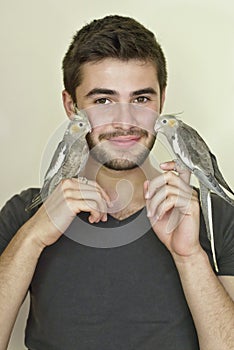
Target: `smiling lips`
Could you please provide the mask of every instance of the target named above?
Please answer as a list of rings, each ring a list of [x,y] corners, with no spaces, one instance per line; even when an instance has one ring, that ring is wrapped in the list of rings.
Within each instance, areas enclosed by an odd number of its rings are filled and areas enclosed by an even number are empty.
[[[122,136],[112,137],[108,139],[108,141],[115,145],[119,147],[130,147],[134,145],[140,140],[141,136],[137,135],[125,135],[127,136]]]

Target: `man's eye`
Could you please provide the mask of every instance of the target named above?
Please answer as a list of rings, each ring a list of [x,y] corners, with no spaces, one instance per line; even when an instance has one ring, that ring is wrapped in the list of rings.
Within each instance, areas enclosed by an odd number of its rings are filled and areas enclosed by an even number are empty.
[[[96,102],[94,103],[99,104],[109,104],[110,102],[110,100],[106,98],[100,98],[94,101]]]
[[[140,96],[136,98],[135,98],[133,102],[136,103],[145,103],[149,101],[149,98],[145,96]]]

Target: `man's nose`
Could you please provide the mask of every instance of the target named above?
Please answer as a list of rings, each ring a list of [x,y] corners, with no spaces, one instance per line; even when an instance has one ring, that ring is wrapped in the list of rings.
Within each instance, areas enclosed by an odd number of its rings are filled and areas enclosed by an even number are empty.
[[[112,113],[112,125],[115,127],[120,127],[123,129],[129,129],[129,127],[136,126],[138,126],[137,123],[134,113],[134,109],[132,104],[128,103],[116,103],[113,108]]]

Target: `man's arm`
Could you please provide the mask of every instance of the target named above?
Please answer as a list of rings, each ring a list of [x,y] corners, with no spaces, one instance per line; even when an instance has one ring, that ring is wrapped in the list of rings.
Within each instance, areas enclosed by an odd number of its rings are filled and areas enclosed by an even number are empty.
[[[57,241],[72,221],[75,216],[81,211],[85,211],[90,213],[89,220],[91,222],[106,221],[106,203],[109,199],[105,193],[95,182],[91,181],[87,184],[80,183],[78,179],[70,179],[68,180],[63,180],[43,205],[39,209],[34,216],[29,219],[17,232],[0,257],[0,350],[6,350],[9,340],[18,312],[27,292],[33,276],[37,263],[39,257],[45,247],[50,245]]]
[[[171,253],[177,267],[187,302],[191,312],[196,328],[201,350],[232,350],[234,345],[234,303],[224,287],[225,285],[231,296],[233,294],[233,283],[230,282],[231,277],[221,279],[222,284],[211,268],[207,255],[200,245],[199,238],[199,234],[200,222],[199,218],[200,208],[197,194],[189,185],[190,177],[189,173],[182,169],[178,176],[171,171],[174,167],[174,162],[169,162],[166,164],[162,165],[162,169],[168,171],[149,182],[144,184],[145,193],[149,219],[155,232]]]
[[[198,336],[201,350],[232,350],[234,346],[234,305],[231,298],[213,271],[206,254],[201,248],[201,251],[193,256],[187,258],[174,256],[174,260],[178,270],[185,295],[187,301],[194,321]]]
[[[225,289],[228,293],[233,301],[234,301],[234,276],[219,276],[219,279],[222,284],[223,285]]]
[[[17,233],[7,247],[0,257],[0,331],[0,350],[5,350],[7,347],[11,333],[13,327],[20,307],[25,297],[30,283],[32,279],[38,258],[43,248],[31,233],[30,219]]]

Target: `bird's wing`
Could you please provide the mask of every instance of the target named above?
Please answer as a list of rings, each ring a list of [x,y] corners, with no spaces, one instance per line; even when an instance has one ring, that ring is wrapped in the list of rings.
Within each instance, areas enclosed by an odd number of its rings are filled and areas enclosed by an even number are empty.
[[[46,173],[44,177],[44,181],[40,192],[37,197],[34,198],[30,206],[27,207],[27,211],[37,206],[43,202],[51,192],[52,185],[54,182],[55,177],[56,179],[56,174],[58,173],[60,168],[62,165],[65,158],[68,147],[68,146],[63,139],[58,145],[54,153],[51,161]]]
[[[89,149],[87,143],[85,143],[84,147],[83,147],[81,155],[80,168],[79,168],[77,176],[78,175],[81,173],[85,166],[89,156]]]
[[[216,157],[215,156],[215,155],[210,152],[210,156],[212,161],[214,171],[214,175],[216,179],[217,179],[221,186],[222,186],[227,190],[234,195],[234,193],[226,182],[220,170],[219,169]]]
[[[215,177],[215,176],[208,174],[210,175],[205,174],[204,172],[197,168],[192,171],[199,181],[200,184],[200,186],[202,182],[203,186],[205,186],[210,190],[217,194],[217,195],[221,197],[231,205],[234,206],[234,200],[227,195],[220,185],[218,181]]]
[[[45,183],[49,181],[58,171],[61,167],[64,161],[69,148],[68,144],[63,140],[58,144],[58,145],[53,155],[51,162],[45,175],[44,180]]]
[[[68,153],[67,153],[64,161],[61,168],[61,172],[62,178],[69,178],[76,177],[80,173],[84,166],[87,160],[89,152],[86,140],[81,138],[82,139],[77,139],[72,145]]]
[[[210,156],[210,151],[206,143],[196,131],[187,124],[182,123],[177,130],[177,136],[178,140],[177,140],[179,148],[181,151],[182,155],[184,154],[185,159],[188,158],[190,162],[190,166],[193,172],[193,168],[198,168],[206,174],[212,174],[214,173],[213,169],[213,165]]]
[[[200,184],[200,199],[201,207],[204,219],[207,232],[208,239],[209,239],[211,244],[211,248],[215,269],[218,273],[218,266],[216,256],[215,248],[214,235],[213,228],[212,211],[212,207],[210,191],[207,189],[208,188],[201,183]]]

